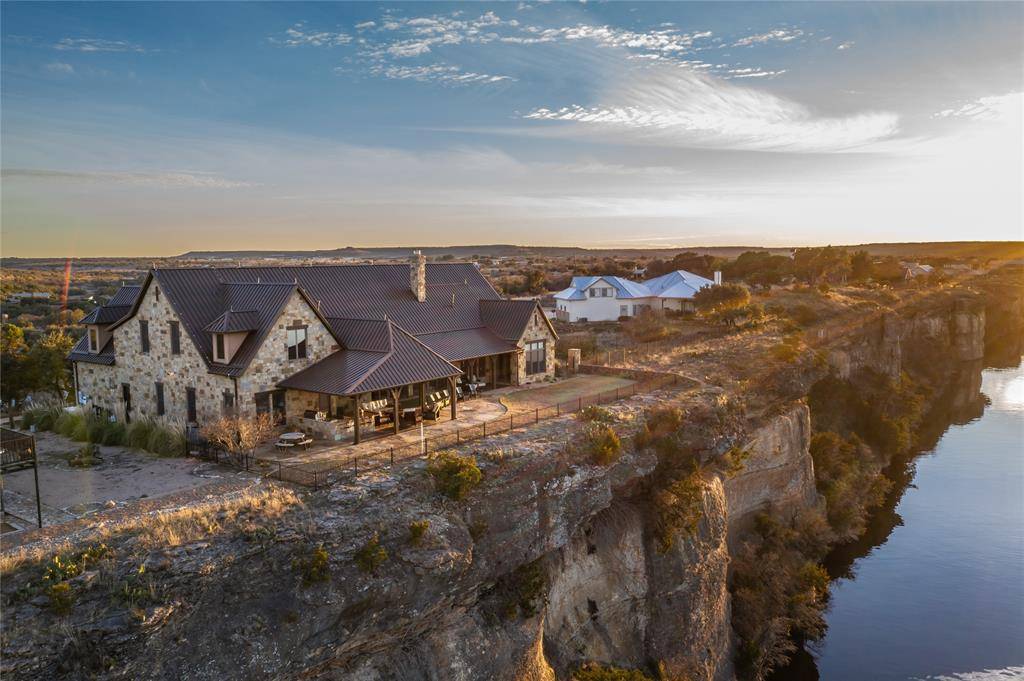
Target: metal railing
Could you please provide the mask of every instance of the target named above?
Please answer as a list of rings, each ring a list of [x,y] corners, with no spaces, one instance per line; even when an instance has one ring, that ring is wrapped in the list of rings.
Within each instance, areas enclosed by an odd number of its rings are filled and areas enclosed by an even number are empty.
[[[392,467],[397,463],[425,457],[437,452],[481,439],[534,425],[542,421],[574,413],[588,407],[606,404],[639,394],[661,389],[689,384],[689,380],[676,374],[626,371],[622,372],[640,380],[630,385],[603,392],[524,411],[514,412],[478,424],[462,427],[415,442],[388,447],[370,453],[349,455],[342,461],[326,463],[295,464],[258,458],[250,454],[229,452],[204,439],[194,430],[188,432],[186,448],[191,455],[284,481],[300,484],[317,489],[368,471]]]

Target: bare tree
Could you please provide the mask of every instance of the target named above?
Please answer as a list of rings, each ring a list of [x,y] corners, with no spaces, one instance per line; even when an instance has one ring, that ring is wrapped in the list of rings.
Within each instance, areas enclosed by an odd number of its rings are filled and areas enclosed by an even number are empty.
[[[247,453],[251,454],[260,443],[268,439],[274,433],[274,424],[269,414],[260,414],[252,418],[242,417],[224,417],[206,425],[201,430],[202,435],[207,439],[219,445],[231,453]]]

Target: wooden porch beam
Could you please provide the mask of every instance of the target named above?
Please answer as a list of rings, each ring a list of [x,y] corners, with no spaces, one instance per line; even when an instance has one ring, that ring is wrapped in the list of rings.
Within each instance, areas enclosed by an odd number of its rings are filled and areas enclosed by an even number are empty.
[[[453,421],[457,418],[457,404],[456,377],[452,376],[448,378],[449,384],[450,406],[451,411],[450,416]]]
[[[354,422],[354,444],[359,444],[361,440],[360,428],[361,416],[361,411],[360,407],[361,401],[361,395],[356,395],[351,398],[353,406]]]
[[[400,402],[399,397],[401,393],[401,388],[397,389],[392,389],[391,393],[394,405],[394,434],[398,434],[400,431],[400,419],[401,415],[400,410]]]

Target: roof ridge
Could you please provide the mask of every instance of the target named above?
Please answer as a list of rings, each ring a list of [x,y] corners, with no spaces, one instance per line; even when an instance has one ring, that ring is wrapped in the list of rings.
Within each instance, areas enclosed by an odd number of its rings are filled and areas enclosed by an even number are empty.
[[[394,351],[394,344],[392,332],[392,327],[393,323],[388,320],[388,337],[389,347],[388,351],[381,353],[381,357],[374,365],[364,372],[363,376],[355,383],[351,386],[350,390],[355,390],[368,379],[370,375],[380,367],[387,359],[391,357]]]

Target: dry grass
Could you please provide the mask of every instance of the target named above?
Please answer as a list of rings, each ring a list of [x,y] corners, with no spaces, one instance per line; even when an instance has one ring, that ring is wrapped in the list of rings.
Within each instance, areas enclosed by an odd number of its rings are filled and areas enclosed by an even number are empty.
[[[263,521],[278,517],[303,503],[292,489],[274,485],[248,489],[210,501],[172,509],[156,511],[109,522],[88,529],[73,538],[54,543],[38,544],[0,553],[0,575],[7,577],[25,567],[36,565],[91,541],[115,544],[130,536],[138,538],[137,548],[142,551],[176,546],[222,534],[239,525],[251,516]]]

